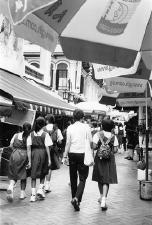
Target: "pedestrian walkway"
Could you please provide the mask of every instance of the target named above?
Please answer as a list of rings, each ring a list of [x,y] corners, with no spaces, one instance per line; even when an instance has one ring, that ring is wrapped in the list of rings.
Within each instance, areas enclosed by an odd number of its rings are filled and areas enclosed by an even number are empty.
[[[47,195],[45,201],[38,201],[34,203],[29,203],[30,195],[30,178],[28,182],[27,197],[25,200],[19,200],[17,191],[19,185],[17,185],[14,202],[9,204],[6,200],[6,191],[1,191],[0,199],[1,201],[0,205],[1,219],[0,225],[78,225],[95,225],[99,224],[108,225],[148,225],[152,224],[152,201],[141,200],[139,196],[139,188],[137,180],[137,175],[136,162],[125,160],[123,154],[117,154],[116,156],[118,177],[119,184],[111,185],[107,203],[108,203],[108,210],[104,212],[101,210],[98,201],[99,195],[97,183],[91,181],[92,168],[91,167],[89,177],[87,181],[80,212],[75,212],[70,202],[71,198],[69,180],[68,167],[63,165],[61,169],[54,172],[52,176],[52,192]]]

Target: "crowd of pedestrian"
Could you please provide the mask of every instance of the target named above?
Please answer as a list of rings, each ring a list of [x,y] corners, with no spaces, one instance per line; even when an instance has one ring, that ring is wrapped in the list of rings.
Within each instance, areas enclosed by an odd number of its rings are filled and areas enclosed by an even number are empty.
[[[73,114],[73,121],[69,121],[63,131],[60,130],[55,122],[55,117],[51,114],[49,114],[45,117],[38,117],[35,121],[33,129],[29,123],[25,123],[23,126],[22,132],[16,133],[11,140],[10,146],[13,150],[9,160],[8,176],[10,181],[7,191],[7,198],[9,202],[13,201],[14,189],[17,181],[20,181],[21,187],[20,199],[26,198],[25,189],[26,191],[26,181],[29,176],[31,179],[31,193],[30,202],[34,202],[37,200],[44,200],[46,195],[44,194],[51,192],[51,175],[53,170],[59,169],[62,163],[69,166],[69,170],[71,193],[72,198],[71,203],[75,210],[79,211],[89,171],[89,166],[86,166],[84,162],[86,142],[87,139],[92,150],[92,154],[94,158],[92,180],[98,183],[100,197],[98,201],[102,210],[107,210],[107,200],[109,188],[111,184],[118,184],[115,157],[115,153],[120,151],[119,149],[123,148],[125,152],[127,145],[127,140],[126,127],[121,124],[116,123],[111,119],[106,117],[99,121],[96,120],[92,121],[84,119],[84,114],[82,110],[76,109]],[[99,156],[99,150],[105,147],[110,149],[110,156],[106,158]],[[39,187],[37,184],[39,178]]]

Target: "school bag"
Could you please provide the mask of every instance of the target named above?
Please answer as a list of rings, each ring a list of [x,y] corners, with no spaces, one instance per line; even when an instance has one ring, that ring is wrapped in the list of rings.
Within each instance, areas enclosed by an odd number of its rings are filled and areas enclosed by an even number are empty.
[[[112,138],[110,136],[109,140],[108,138],[104,136],[104,132],[99,131],[101,132],[98,133],[99,137],[99,147],[97,151],[97,155],[100,159],[104,159],[109,160],[111,158],[112,150],[111,146],[109,145]]]

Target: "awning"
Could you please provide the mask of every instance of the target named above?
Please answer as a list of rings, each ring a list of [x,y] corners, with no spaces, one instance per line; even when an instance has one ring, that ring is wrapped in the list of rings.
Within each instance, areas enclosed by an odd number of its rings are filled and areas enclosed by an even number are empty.
[[[48,113],[53,113],[58,114],[57,110],[63,111],[74,111],[75,107],[74,107],[67,103],[57,98],[37,87],[33,85],[18,75],[13,74],[3,70],[0,70],[0,89],[12,95],[16,103],[21,102],[23,102],[29,104],[31,109],[34,109],[47,112]]]

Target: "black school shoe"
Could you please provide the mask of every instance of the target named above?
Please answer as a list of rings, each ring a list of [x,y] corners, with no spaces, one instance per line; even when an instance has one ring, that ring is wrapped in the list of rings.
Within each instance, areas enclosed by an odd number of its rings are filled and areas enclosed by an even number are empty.
[[[71,203],[73,206],[75,210],[76,211],[80,211],[80,209],[79,205],[80,205],[77,199],[75,198],[73,199],[72,199]]]

